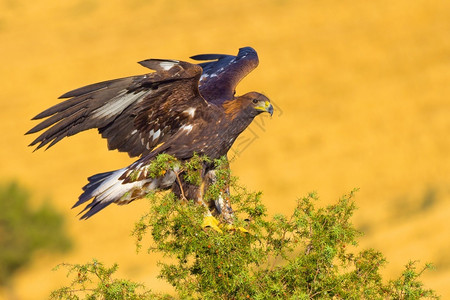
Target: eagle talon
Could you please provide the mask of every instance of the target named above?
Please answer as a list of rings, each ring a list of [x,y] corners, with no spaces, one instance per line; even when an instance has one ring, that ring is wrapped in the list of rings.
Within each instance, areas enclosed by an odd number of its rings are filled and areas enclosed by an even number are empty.
[[[245,233],[249,233],[250,232],[246,229],[240,226],[238,227],[236,227],[231,224],[225,224],[221,226],[223,228],[229,231],[235,231],[235,232],[237,231]]]
[[[219,225],[219,222],[215,217],[211,216],[206,216],[203,221],[201,226],[205,229],[206,228],[211,228],[217,232],[222,233],[224,233],[223,232],[218,225]]]
[[[250,232],[246,229],[242,227],[238,227],[234,229],[237,231],[240,231],[241,232],[250,234]]]

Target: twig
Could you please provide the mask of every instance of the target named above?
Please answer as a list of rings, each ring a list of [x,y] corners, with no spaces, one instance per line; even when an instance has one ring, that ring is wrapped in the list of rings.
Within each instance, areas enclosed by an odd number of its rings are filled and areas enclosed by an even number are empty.
[[[179,187],[180,187],[180,189],[182,200],[187,201],[187,199],[185,195],[184,191],[179,174],[183,172],[184,170],[182,169],[177,172],[175,172],[175,173]]]

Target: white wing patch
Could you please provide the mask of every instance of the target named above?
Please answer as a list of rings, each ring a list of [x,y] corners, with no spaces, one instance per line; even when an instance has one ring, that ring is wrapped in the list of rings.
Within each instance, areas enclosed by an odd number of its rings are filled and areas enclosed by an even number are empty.
[[[210,73],[210,77],[218,77],[218,74],[220,74],[224,71],[224,67],[221,67],[220,69],[215,72],[211,74]],[[234,63],[234,62],[235,61],[231,62]]]
[[[191,131],[193,127],[193,125],[184,125],[180,127],[180,130],[182,130],[186,131],[186,134],[189,134]]]
[[[196,110],[196,108],[192,107],[189,108],[183,111],[185,113],[189,115],[193,118]]]
[[[101,118],[114,116],[119,114],[130,105],[137,100],[143,96],[143,95],[149,91],[141,91],[137,93],[133,94],[127,94],[127,91],[122,91],[120,94],[113,98],[106,104],[103,106],[98,108],[91,113],[94,118]]]
[[[153,141],[159,137],[161,133],[161,131],[159,128],[153,135],[152,139]]]
[[[159,64],[162,69],[166,70],[166,71],[171,69],[172,67],[178,63],[179,62],[164,61],[162,62],[159,63]]]

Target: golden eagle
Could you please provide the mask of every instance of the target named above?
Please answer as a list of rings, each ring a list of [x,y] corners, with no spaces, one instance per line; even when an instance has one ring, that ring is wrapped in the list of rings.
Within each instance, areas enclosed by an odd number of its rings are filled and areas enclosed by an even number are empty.
[[[128,77],[106,81],[86,86],[66,93],[60,97],[69,99],[38,114],[34,119],[46,119],[27,132],[29,134],[46,130],[29,145],[37,145],[36,150],[44,146],[50,147],[64,138],[92,128],[97,128],[102,137],[106,138],[110,150],[117,149],[139,159],[129,166],[119,170],[98,174],[88,178],[89,182],[74,207],[93,199],[84,209],[81,218],[85,220],[112,203],[125,204],[142,197],[152,190],[161,189],[171,189],[180,194],[185,183],[177,182],[175,170],[168,172],[154,179],[148,176],[148,168],[157,155],[166,153],[181,161],[187,161],[196,154],[215,159],[225,156],[240,133],[247,128],[255,116],[263,112],[273,113],[273,108],[268,97],[253,91],[236,98],[235,89],[238,83],[258,65],[258,57],[256,51],[248,46],[240,49],[237,55],[203,54],[190,57],[202,63],[196,64],[175,60],[150,59],[138,62],[143,66],[156,71],[148,74]],[[215,203],[216,211],[229,221],[232,214],[231,206],[222,199],[217,199]],[[201,175],[202,180],[214,180],[214,165],[205,161]],[[198,188],[186,187],[187,197],[205,205],[201,199],[203,192]]]

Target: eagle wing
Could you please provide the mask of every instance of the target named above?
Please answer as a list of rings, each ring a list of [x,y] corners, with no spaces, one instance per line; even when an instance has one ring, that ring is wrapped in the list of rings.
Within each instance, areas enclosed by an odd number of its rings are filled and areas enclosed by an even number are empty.
[[[201,95],[209,102],[219,106],[228,100],[234,99],[235,89],[239,82],[253,70],[257,67],[259,62],[257,53],[252,47],[245,47],[244,48],[240,48],[237,56],[220,54],[202,54],[193,56],[190,58],[199,61],[207,61],[198,64],[203,68],[203,72],[200,78],[200,87],[199,87]]]
[[[181,61],[149,59],[138,63],[157,72],[148,74],[123,78],[93,84],[69,92],[59,97],[69,99],[50,108],[37,115],[34,119],[40,119],[47,118],[25,134],[35,133],[45,129],[43,133],[32,142],[30,146],[37,145],[36,150],[44,146],[50,147],[65,137],[73,135],[88,129],[97,128],[99,132],[108,142],[108,148],[126,152],[132,157],[148,154],[155,147],[177,133],[182,127],[192,121],[195,111],[204,109],[209,105],[201,96],[198,89],[199,81],[202,70],[200,66]]]

